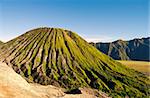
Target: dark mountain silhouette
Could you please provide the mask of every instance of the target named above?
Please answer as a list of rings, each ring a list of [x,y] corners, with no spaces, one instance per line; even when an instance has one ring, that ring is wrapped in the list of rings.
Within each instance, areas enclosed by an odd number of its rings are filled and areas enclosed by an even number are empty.
[[[81,87],[88,87],[97,89],[105,92],[115,97],[119,97],[119,96],[123,97],[127,96],[132,97],[149,97],[149,91],[148,89],[150,84],[150,80],[143,74],[132,69],[130,69],[120,63],[115,61],[106,55],[97,50],[97,49],[88,43],[83,39],[75,33],[71,31],[57,28],[39,28],[30,31],[6,43],[1,47],[0,51],[1,61],[5,62],[10,66],[18,73],[30,82],[34,82],[39,83],[45,85],[51,84],[59,87],[59,86],[71,91],[74,89]]]
[[[120,60],[133,60],[146,61],[150,61],[149,55],[150,43],[150,37],[146,38],[138,39],[134,39],[129,41],[118,40],[111,43],[90,43],[93,45],[99,50],[109,56],[113,58],[113,59]]]

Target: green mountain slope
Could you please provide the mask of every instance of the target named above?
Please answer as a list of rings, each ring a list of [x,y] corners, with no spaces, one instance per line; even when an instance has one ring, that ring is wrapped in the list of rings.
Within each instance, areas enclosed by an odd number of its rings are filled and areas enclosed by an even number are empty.
[[[0,42],[0,46],[4,44],[1,40]]]
[[[94,47],[88,43],[75,33],[67,30],[56,28],[39,28],[30,31],[6,43],[1,49],[1,60],[5,62],[10,66],[18,73],[20,74],[29,81],[39,83],[45,85],[50,84],[61,87],[65,88],[69,90],[80,87],[89,87],[97,89],[107,93],[114,97],[118,96],[141,97],[149,97],[149,91],[148,89],[150,81],[145,75],[141,73],[126,67],[120,63],[115,61],[106,55],[100,52]]]
[[[1,40],[0,43],[0,47],[2,47],[4,44]],[[1,49],[0,50],[1,52]]]
[[[93,45],[95,45],[97,49],[109,56],[113,58],[113,59],[120,60],[133,60],[146,61],[150,61],[149,55],[150,43],[149,45],[150,41],[150,37],[146,38],[138,39],[129,40],[131,41],[126,41],[118,40],[111,43],[98,43],[94,44],[93,42]]]

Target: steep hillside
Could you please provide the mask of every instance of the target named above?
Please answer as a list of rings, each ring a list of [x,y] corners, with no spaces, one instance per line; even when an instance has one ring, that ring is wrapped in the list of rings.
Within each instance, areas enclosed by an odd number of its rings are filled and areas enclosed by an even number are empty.
[[[146,38],[138,39],[136,39],[128,41],[117,40],[117,41],[110,43],[95,43],[97,44],[91,43],[96,46],[97,49],[109,56],[113,58],[113,59],[120,60],[133,60],[146,61],[150,61],[149,55],[150,43],[150,37]]]
[[[0,46],[4,44],[1,40],[0,42]]]
[[[9,67],[4,63],[1,63],[0,61],[0,98],[23,98],[25,96],[28,98],[41,98],[39,93],[39,96],[38,93],[37,93],[33,90],[32,90],[30,86],[21,76],[16,73]],[[47,97],[45,95],[45,97],[43,96],[45,98]]]
[[[81,88],[81,94],[65,94],[62,90],[61,88],[55,87],[51,85],[45,86],[44,86],[37,84],[27,83],[21,76],[14,72],[14,70],[13,70],[4,63],[1,63],[0,61],[0,98],[96,98],[95,93],[96,91],[91,89],[85,88]],[[106,94],[101,92],[102,93],[98,93],[101,95],[101,98],[108,98]]]
[[[10,66],[18,73],[20,74],[29,81],[39,83],[45,85],[51,84],[56,86],[65,88],[70,91],[73,89],[81,87],[89,87],[104,91],[114,97],[118,96],[141,97],[148,97],[149,95],[148,87],[149,87],[150,80],[143,74],[131,69],[129,69],[120,63],[115,61],[106,55],[97,50],[96,48],[89,44],[79,36],[75,33],[67,30],[56,28],[39,28],[30,31],[6,43],[1,49],[1,61],[5,62]]]

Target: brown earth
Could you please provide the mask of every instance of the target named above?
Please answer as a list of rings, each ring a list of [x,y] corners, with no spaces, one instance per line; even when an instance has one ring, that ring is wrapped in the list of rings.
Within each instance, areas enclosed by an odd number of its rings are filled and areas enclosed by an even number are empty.
[[[0,61],[0,98],[59,98],[57,97],[62,98],[96,98],[95,93],[95,92],[97,92],[92,89],[84,88],[80,88],[81,92],[81,94],[65,94],[62,90],[61,88],[55,87],[51,85],[45,86],[38,84],[34,84],[30,83],[30,84],[25,80],[18,74],[4,63],[1,63]],[[101,94],[101,98],[108,98],[106,94],[101,92],[98,92]]]

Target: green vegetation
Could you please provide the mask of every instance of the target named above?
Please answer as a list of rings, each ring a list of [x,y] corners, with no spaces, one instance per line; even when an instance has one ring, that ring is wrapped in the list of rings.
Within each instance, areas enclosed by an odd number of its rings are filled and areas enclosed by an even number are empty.
[[[1,40],[0,42],[0,46],[4,44]]]
[[[80,87],[88,87],[97,89],[107,93],[114,97],[126,97],[124,96],[135,97],[148,98],[150,93],[149,91],[150,81],[145,75],[141,73],[127,67],[116,61],[115,61],[106,55],[97,50],[96,48],[89,44],[79,36],[75,33],[67,30],[56,28],[39,28],[28,32],[23,35],[8,42],[0,49],[2,50],[0,53],[3,58],[2,60],[6,62],[8,65],[12,66],[15,71],[20,74],[28,80],[45,85],[51,84],[57,86],[65,88],[69,91],[76,89]]]
[[[3,44],[2,40],[1,42],[0,40],[0,44]]]

